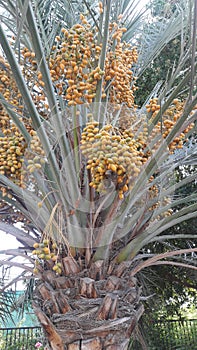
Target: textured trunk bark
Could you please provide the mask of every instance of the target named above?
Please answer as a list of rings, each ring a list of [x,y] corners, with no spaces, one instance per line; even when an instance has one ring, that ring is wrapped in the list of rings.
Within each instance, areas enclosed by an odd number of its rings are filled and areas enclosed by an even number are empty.
[[[89,270],[80,271],[75,267],[75,275],[73,272],[75,262],[67,259],[64,263],[67,265],[63,272],[68,276],[57,277],[51,270],[42,272],[41,280],[35,292],[34,299],[34,310],[44,330],[47,341],[51,350],[127,350],[130,338],[144,310],[143,305],[140,304],[140,289],[135,278],[130,277],[131,273],[127,265],[123,264],[112,269],[110,275],[103,273],[103,262],[96,262]],[[68,273],[72,270],[72,274]]]
[[[101,326],[97,328],[84,331],[82,329],[75,332],[68,329],[58,329],[58,325],[54,326],[46,316],[41,313],[38,309],[35,309],[36,313],[41,324],[44,330],[48,342],[50,350],[118,350],[127,350],[132,332],[130,333],[129,329],[133,320],[133,326],[132,331],[135,327],[139,318],[143,312],[143,308],[142,305],[138,311],[137,318],[132,320],[126,317],[118,320],[105,323]],[[77,338],[79,339],[74,341],[71,340]],[[84,340],[80,339],[84,337]],[[127,322],[131,321],[131,323]]]

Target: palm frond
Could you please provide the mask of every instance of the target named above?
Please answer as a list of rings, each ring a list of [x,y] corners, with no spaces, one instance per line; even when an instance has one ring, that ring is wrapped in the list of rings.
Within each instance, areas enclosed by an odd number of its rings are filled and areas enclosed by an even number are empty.
[[[184,31],[185,27],[187,30],[189,13],[190,11],[189,6],[189,2],[182,2],[180,8],[177,9],[172,16],[168,19],[165,18],[160,21],[157,21],[148,26],[145,23],[145,27],[143,33],[139,58],[138,63],[138,68],[137,75],[140,76],[149,65],[155,59],[165,46],[170,41]]]
[[[31,237],[29,233],[14,226],[3,222],[0,222],[0,230],[8,234],[10,234],[13,236],[26,247],[32,247],[35,242],[35,238],[33,237]],[[19,251],[16,251],[16,255],[17,253]]]
[[[133,269],[132,274],[133,276],[142,269],[146,267],[164,263],[164,261],[159,261],[162,259],[168,258],[171,257],[175,257],[178,255],[185,254],[189,253],[190,254],[194,252],[197,252],[197,248],[192,248],[194,249],[182,249],[171,252],[161,253],[163,254],[158,254],[150,258],[143,262],[141,262]],[[179,266],[186,267],[196,270],[197,270],[197,266],[192,265],[188,264],[179,263],[171,261],[166,261],[167,264],[171,264],[175,266]]]
[[[0,174],[0,183],[6,191],[1,195],[1,199],[14,206],[32,223],[32,229],[24,233],[19,230],[12,229],[4,223],[0,223],[0,228],[16,237],[23,244],[32,247],[36,240],[32,230],[37,230],[41,239],[46,238],[64,245],[66,252],[70,255],[70,247],[77,247],[77,256],[84,253],[84,247],[88,253],[81,260],[87,264],[100,259],[110,259],[118,263],[128,259],[134,259],[141,249],[151,242],[159,240],[159,235],[169,228],[197,215],[197,209],[195,193],[182,198],[174,196],[175,192],[195,179],[196,171],[177,183],[173,176],[177,167],[189,164],[196,159],[195,146],[188,155],[169,155],[170,144],[197,120],[197,112],[192,112],[197,102],[197,94],[187,100],[179,119],[164,137],[163,131],[163,120],[174,99],[193,78],[196,65],[193,52],[193,71],[184,67],[191,53],[191,47],[187,47],[180,57],[178,66],[174,66],[168,83],[160,89],[157,85],[152,93],[159,95],[160,110],[153,119],[145,109],[135,111],[129,108],[129,119],[134,120],[131,126],[133,142],[138,142],[137,152],[140,147],[138,137],[144,125],[147,131],[147,139],[141,157],[151,153],[144,164],[140,160],[140,170],[138,176],[134,177],[130,191],[126,183],[126,193],[121,200],[119,193],[119,184],[114,184],[113,174],[115,167],[108,165],[108,172],[111,177],[104,179],[111,183],[104,193],[89,185],[93,176],[87,159],[80,148],[86,130],[83,135],[84,126],[89,125],[89,114],[93,115],[97,132],[101,131],[108,124],[112,130],[111,137],[116,133],[122,133],[118,125],[127,108],[123,104],[118,112],[107,98],[102,104],[103,85],[106,56],[116,43],[109,29],[111,18],[118,18],[120,10],[115,8],[115,1],[108,1],[103,9],[104,14],[99,23],[98,6],[94,8],[95,2],[90,3],[86,1],[78,2],[62,0],[58,2],[53,1],[25,2],[25,7],[20,9],[19,30],[15,45],[23,44],[25,36],[31,49],[28,55],[33,53],[35,72],[29,84],[24,72],[22,61],[12,48],[1,25],[0,30],[1,44],[22,97],[25,108],[20,119],[10,104],[1,96],[2,104],[29,144],[26,150],[23,168],[26,173],[26,188],[22,188],[4,174]],[[56,57],[51,48],[55,37],[62,27],[69,27],[79,19],[80,12],[84,12],[88,8],[87,21],[88,25],[99,28],[103,35],[94,33],[95,37],[102,42],[101,54],[92,64],[101,70],[102,75],[97,82],[93,104],[70,106],[63,93],[58,93],[57,85],[54,84],[50,67],[49,55]],[[186,29],[188,21],[188,8],[186,3],[184,15],[181,9],[176,11],[170,19],[153,24],[144,36],[137,72],[141,74],[160,51],[166,43]],[[138,1],[123,1],[121,5],[122,21],[128,29],[123,38],[127,41],[136,41],[144,17],[144,11],[139,13],[136,8]],[[38,164],[38,170],[33,165],[30,155],[33,136],[26,132],[23,114],[28,116],[31,126],[37,134],[40,146],[44,152],[43,164]],[[39,107],[34,98],[37,92],[36,76],[41,74],[44,102],[48,102],[48,107]],[[9,24],[17,19],[12,0],[10,0],[5,8],[9,13]],[[116,243],[119,247],[112,257],[111,249]],[[151,198],[151,189],[155,186],[158,192]],[[12,266],[15,262],[8,259],[3,263]],[[63,71],[60,79],[68,81]],[[183,205],[182,209],[178,211],[174,209],[178,205]],[[160,120],[160,131],[154,128]],[[67,18],[70,10],[73,14],[73,18]],[[106,92],[114,80],[110,78],[111,82],[107,85]],[[166,197],[170,198],[171,202],[165,202]],[[175,211],[168,215],[170,209]],[[57,43],[55,50],[59,51]],[[94,132],[91,136],[94,142]],[[14,256],[18,251],[12,251]],[[26,68],[31,70],[30,65]]]

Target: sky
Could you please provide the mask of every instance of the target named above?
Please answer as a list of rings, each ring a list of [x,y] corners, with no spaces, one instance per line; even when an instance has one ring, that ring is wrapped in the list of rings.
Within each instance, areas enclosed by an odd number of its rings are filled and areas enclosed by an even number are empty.
[[[20,243],[12,236],[3,232],[4,231],[0,231],[0,250],[15,249],[19,247],[20,245]],[[9,280],[16,278],[18,274],[22,273],[22,269],[14,267],[9,270]],[[21,282],[17,283],[16,288],[18,290],[22,290],[23,288],[23,284],[24,283]],[[0,260],[2,260],[5,258],[6,260],[10,257],[7,255],[0,255]],[[20,263],[24,261],[23,259],[21,260],[20,258],[16,258],[15,261],[20,262]],[[2,268],[0,265],[0,281],[2,277]],[[12,288],[13,290],[15,289],[15,285],[14,284]],[[7,267],[7,265],[4,266]],[[6,276],[8,276],[7,273]]]
[[[6,249],[11,249],[16,248],[18,247],[18,243],[16,239],[12,236],[3,232],[4,231],[0,231],[0,244],[1,250]]]

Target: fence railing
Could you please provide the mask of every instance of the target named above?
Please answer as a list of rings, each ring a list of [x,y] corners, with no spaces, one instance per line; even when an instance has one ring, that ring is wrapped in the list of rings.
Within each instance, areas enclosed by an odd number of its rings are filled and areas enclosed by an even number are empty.
[[[3,350],[35,350],[35,344],[38,342],[43,342],[43,335],[42,331],[40,327],[22,327],[20,328],[0,328],[0,349]]]
[[[149,320],[148,324],[145,323],[141,326],[140,333],[145,341],[149,350],[197,350],[197,319],[193,319],[189,320],[181,320],[153,321]],[[139,341],[135,340],[131,346],[131,350],[141,350],[144,348],[140,345]]]
[[[149,320],[148,324],[141,325],[140,333],[147,344],[148,350],[197,350],[197,318],[192,320],[185,320],[151,321]],[[40,327],[23,327],[19,328],[0,328],[0,350],[35,350],[35,344],[38,342],[44,343],[44,338],[42,330]],[[134,340],[129,348],[132,350],[142,350],[143,348],[137,340]]]

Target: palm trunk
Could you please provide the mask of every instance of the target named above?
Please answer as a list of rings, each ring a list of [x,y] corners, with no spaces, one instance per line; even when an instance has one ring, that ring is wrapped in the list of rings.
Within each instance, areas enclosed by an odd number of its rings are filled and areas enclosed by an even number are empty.
[[[135,278],[131,277],[128,269],[125,264],[115,267],[110,275],[103,274],[103,262],[100,261],[94,264],[89,270],[79,271],[74,259],[65,258],[64,265],[66,265],[67,275],[58,277],[50,270],[43,272],[41,278],[42,280],[36,288],[34,298],[34,310],[43,328],[49,345],[49,349],[56,350],[124,350],[128,349],[129,340],[143,312],[143,307],[140,303],[140,289]],[[72,275],[67,271],[72,269]]]

